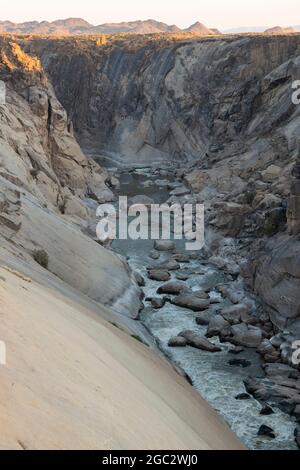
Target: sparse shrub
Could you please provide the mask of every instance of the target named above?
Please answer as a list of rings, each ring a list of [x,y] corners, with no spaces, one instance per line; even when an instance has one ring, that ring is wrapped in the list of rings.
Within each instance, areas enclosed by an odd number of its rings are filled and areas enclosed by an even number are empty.
[[[144,345],[148,347],[149,345],[143,341],[143,340],[140,336],[133,334],[132,333],[131,337]]]
[[[116,328],[122,330],[120,331],[124,331],[122,329],[117,323],[113,322],[109,322],[110,324]]]
[[[101,35],[96,41],[96,45],[98,46],[102,46],[107,44],[107,39],[105,35]]]
[[[33,253],[33,257],[36,262],[43,267],[43,268],[48,269],[49,259],[49,257],[46,251],[44,250],[35,250]]]

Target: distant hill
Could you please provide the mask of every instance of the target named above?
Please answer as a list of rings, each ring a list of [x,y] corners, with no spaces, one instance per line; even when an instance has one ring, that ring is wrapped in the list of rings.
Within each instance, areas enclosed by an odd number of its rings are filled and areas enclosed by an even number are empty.
[[[78,34],[88,32],[93,26],[85,20],[78,18],[69,18],[69,19],[53,21],[54,22],[43,21],[41,22],[35,21],[20,23],[15,23],[8,21],[0,21],[0,31],[3,32],[21,33],[44,34]]]
[[[143,21],[138,21],[117,23],[110,23],[104,24],[97,26],[91,28],[91,33],[96,33],[109,34],[125,32],[131,32],[143,34],[151,33],[172,32],[176,32],[181,30],[175,25],[168,25],[164,23],[153,20],[149,20]]]
[[[195,23],[186,29],[182,30],[175,25],[171,25],[151,19],[142,21],[142,20],[129,22],[113,23],[107,23],[95,26],[80,18],[67,18],[69,19],[57,20],[52,22],[44,21],[41,22],[35,21],[20,23],[14,23],[10,21],[0,21],[0,32],[31,34],[56,34],[60,35],[93,34],[135,33],[140,34],[171,32],[178,32],[183,31],[206,35],[217,34],[221,33],[217,30],[208,28],[200,22]]]
[[[189,32],[193,32],[193,33],[209,35],[214,34],[212,30],[208,28],[203,24],[199,22],[196,22],[188,28],[187,28],[183,31]]]
[[[295,33],[296,31],[293,27],[289,27],[285,28],[278,26],[275,27],[266,29],[264,32],[270,34],[281,34]]]
[[[223,33],[230,33],[234,34],[250,32],[256,33],[260,33],[265,32],[269,29],[269,30],[274,28],[267,28],[267,26],[246,26],[248,27],[243,27],[228,29],[223,31]],[[300,25],[297,25],[292,27],[295,31],[296,32],[300,32]],[[290,29],[288,28],[282,28],[285,29]]]

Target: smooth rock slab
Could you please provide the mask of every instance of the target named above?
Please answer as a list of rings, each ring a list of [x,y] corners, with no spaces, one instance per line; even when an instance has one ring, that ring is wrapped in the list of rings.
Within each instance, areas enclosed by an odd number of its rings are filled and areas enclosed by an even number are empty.
[[[180,332],[179,336],[184,337],[187,342],[188,345],[195,348],[206,351],[214,353],[223,351],[222,350],[222,349],[217,346],[209,341],[204,337],[203,337],[192,331],[186,331]]]

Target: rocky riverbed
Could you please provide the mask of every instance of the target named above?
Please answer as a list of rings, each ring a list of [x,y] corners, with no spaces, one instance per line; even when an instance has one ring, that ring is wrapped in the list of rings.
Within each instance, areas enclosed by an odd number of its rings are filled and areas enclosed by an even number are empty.
[[[205,399],[219,412],[242,441],[251,449],[296,449],[295,435],[296,419],[290,416],[284,393],[288,388],[291,398],[298,394],[299,373],[288,366],[279,363],[277,350],[272,344],[280,341],[267,314],[262,317],[260,303],[246,288],[235,262],[220,266],[219,260],[205,248],[200,252],[185,252],[183,240],[172,243],[155,243],[151,240],[115,240],[112,248],[127,258],[132,269],[138,274],[137,279],[145,292],[144,306],[139,319],[153,335],[160,349],[187,378]],[[123,170],[119,171],[120,183],[117,193],[131,198],[142,195],[156,203],[173,202],[182,197],[192,200],[193,196],[171,169],[141,168],[133,171]],[[266,368],[264,357],[271,362]],[[262,389],[267,390],[261,397]],[[293,372],[293,378],[287,378]]]

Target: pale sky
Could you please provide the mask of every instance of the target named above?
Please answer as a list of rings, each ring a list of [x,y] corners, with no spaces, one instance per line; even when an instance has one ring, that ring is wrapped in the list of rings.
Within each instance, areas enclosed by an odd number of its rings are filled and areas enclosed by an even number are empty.
[[[108,0],[104,1],[98,0],[37,0],[0,0],[0,20],[10,20],[16,22],[20,22],[32,20],[46,20],[50,21],[72,17],[81,17],[96,25],[108,22],[117,22],[151,18],[171,24],[176,24],[180,27],[186,27],[197,21],[203,22],[206,26],[224,29],[242,26],[287,26],[300,24],[300,0],[294,0],[171,0]]]

